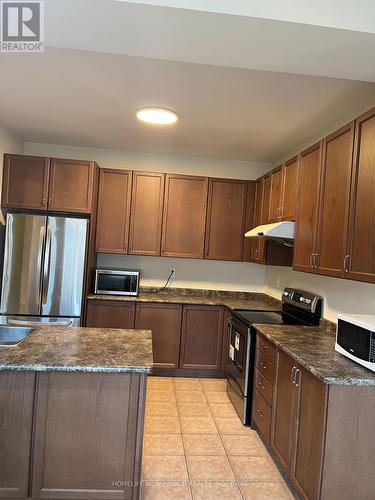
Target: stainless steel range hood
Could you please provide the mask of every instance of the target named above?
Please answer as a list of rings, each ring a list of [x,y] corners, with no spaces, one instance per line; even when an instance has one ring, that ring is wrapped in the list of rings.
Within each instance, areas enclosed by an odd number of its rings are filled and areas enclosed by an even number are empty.
[[[245,233],[245,237],[251,238],[254,237],[261,237],[267,239],[276,241],[284,244],[289,246],[293,246],[293,243],[295,231],[295,222],[287,221],[283,221],[281,222],[258,226]]]

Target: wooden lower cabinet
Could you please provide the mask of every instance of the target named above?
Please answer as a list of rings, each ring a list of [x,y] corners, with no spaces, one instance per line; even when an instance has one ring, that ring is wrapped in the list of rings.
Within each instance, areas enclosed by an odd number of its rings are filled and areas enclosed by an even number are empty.
[[[115,328],[130,329],[134,328],[135,318],[135,303],[131,302],[125,302],[105,300],[89,300],[87,305],[86,322],[86,327],[101,328]]]
[[[82,499],[109,500],[137,498],[137,488],[125,485],[125,482],[139,481],[143,430],[143,419],[146,379],[145,374],[81,373],[65,373],[52,372],[38,374],[33,465],[32,498],[65,499]]]
[[[137,303],[136,312],[135,329],[143,329],[152,330],[154,368],[169,368],[176,369],[179,365],[180,337],[182,317],[182,305],[174,304],[144,303]]]
[[[30,372],[5,371],[0,373],[0,498],[23,498],[28,496],[30,473],[30,458],[33,414],[34,398],[35,374]]]
[[[223,319],[223,308],[218,306],[204,306],[186,305],[184,308],[181,343],[180,364],[180,368],[214,370],[220,370],[222,353]]]

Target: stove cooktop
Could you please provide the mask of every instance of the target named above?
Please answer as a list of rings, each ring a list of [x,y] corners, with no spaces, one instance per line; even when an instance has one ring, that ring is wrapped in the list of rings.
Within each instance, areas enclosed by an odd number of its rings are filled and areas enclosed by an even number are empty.
[[[283,320],[281,311],[263,311],[245,310],[241,310],[237,309],[231,312],[240,319],[240,320],[248,325],[255,323],[264,324],[284,324],[284,320]]]

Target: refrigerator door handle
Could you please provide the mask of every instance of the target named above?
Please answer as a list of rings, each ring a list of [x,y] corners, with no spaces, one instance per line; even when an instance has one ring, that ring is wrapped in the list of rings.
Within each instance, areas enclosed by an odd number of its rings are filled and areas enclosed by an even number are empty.
[[[41,293],[41,269],[42,265],[43,249],[46,231],[44,226],[40,227],[39,245],[37,259],[37,271],[36,275],[37,279],[36,294],[36,303],[40,305]]]
[[[45,258],[43,274],[43,291],[42,304],[46,304],[47,300],[49,281],[50,270],[51,252],[51,244],[52,232],[50,228],[51,227],[47,227],[47,240],[46,245]]]

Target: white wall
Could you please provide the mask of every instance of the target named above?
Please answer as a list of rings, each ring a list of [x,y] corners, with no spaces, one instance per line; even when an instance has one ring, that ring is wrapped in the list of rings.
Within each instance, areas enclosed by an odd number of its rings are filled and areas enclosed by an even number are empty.
[[[164,284],[169,274],[171,268],[176,269],[176,276],[171,285],[177,287],[193,287],[207,289],[217,289],[262,292],[264,287],[265,275],[264,266],[247,263],[210,261],[191,259],[176,259],[163,257],[123,256],[103,254],[98,256],[98,265],[105,267],[136,268],[142,270],[142,285],[151,286],[160,286]],[[271,165],[267,163],[236,161],[137,153],[122,151],[70,146],[35,143],[25,143],[25,154],[82,159],[96,160],[101,167],[119,168],[137,170],[169,172],[186,174],[247,179],[255,179],[270,169]]]
[[[176,277],[171,281],[170,286],[179,287],[224,290],[263,292],[265,279],[265,267],[255,264],[235,262],[226,262],[196,259],[190,259],[158,257],[128,256],[102,254],[98,255],[98,267],[114,267],[136,269],[140,269],[142,273],[141,286],[164,286],[172,268],[176,270]]]
[[[266,282],[264,292],[274,297],[280,298],[281,290],[286,286],[290,286],[307,290],[320,294],[324,299],[324,310],[323,315],[326,319],[336,322],[336,318],[337,312],[354,313],[375,314],[375,285],[337,278],[332,278],[294,271],[290,268],[275,267],[269,266],[266,270],[265,274]]]
[[[97,161],[100,167],[150,171],[221,177],[244,179],[255,179],[272,168],[272,164],[268,163],[232,160],[226,160],[154,154],[94,148],[25,142],[25,154],[92,160]]]

